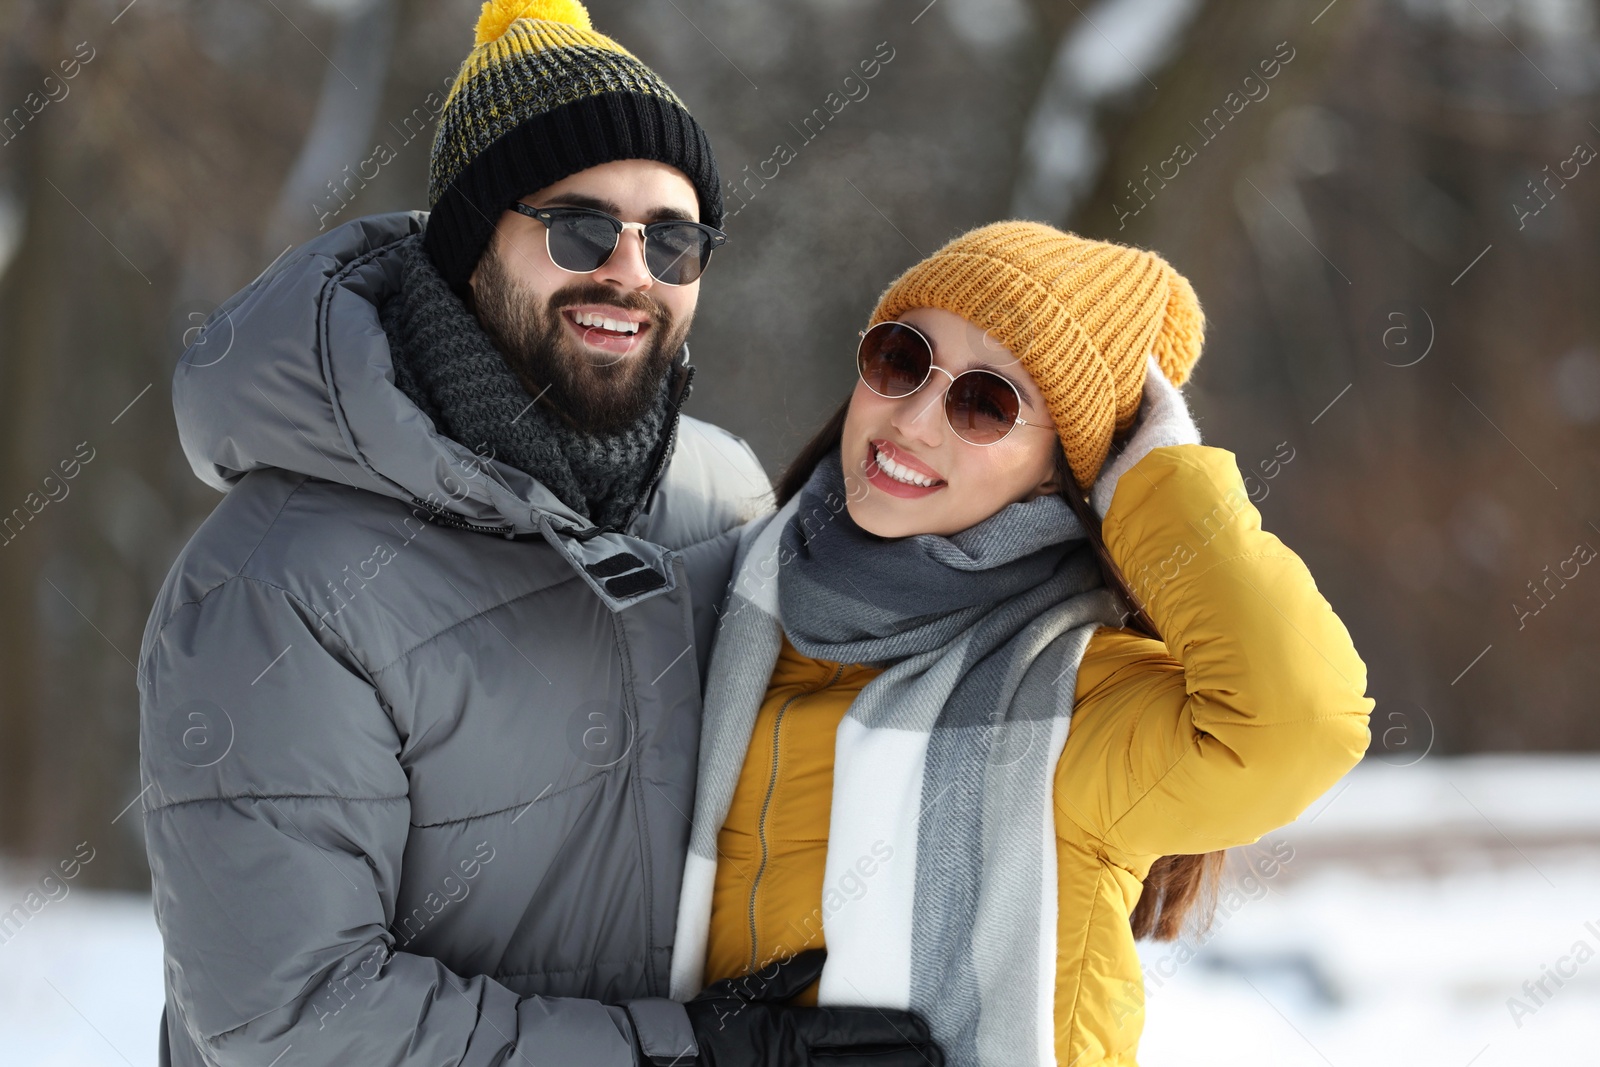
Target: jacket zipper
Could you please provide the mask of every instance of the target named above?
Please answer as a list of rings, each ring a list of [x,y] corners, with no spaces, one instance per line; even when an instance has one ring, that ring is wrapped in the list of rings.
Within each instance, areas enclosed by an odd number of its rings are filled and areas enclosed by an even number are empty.
[[[517,534],[512,526],[495,526],[473,523],[463,519],[439,505],[413,497],[413,503],[428,510],[432,520],[445,525],[476,532],[495,534],[513,540],[520,536],[532,536],[523,534]]]
[[[779,769],[779,744],[782,722],[791,705],[803,696],[813,695],[837,683],[844,671],[845,665],[841,663],[826,682],[796,694],[784,702],[775,718],[772,736],[772,767],[757,826],[757,833],[761,851],[761,859],[750,889],[748,916],[751,947],[748,971],[753,972],[759,966],[756,918],[756,907],[758,890],[769,861],[769,846],[766,833],[766,823],[777,782]]]

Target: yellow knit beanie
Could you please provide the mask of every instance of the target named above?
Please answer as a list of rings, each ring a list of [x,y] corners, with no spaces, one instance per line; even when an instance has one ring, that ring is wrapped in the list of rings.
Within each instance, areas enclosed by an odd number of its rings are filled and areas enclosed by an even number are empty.
[[[1134,424],[1144,386],[1147,353],[1153,353],[1168,380],[1181,387],[1201,353],[1205,319],[1190,283],[1158,255],[1144,250],[1085,238],[1037,222],[1014,220],[985,225],[957,237],[893,281],[879,299],[868,326],[896,318],[916,307],[934,307],[952,312],[983,328],[1016,356],[1042,390],[1072,470],[1081,488],[1092,486],[1115,435]]]

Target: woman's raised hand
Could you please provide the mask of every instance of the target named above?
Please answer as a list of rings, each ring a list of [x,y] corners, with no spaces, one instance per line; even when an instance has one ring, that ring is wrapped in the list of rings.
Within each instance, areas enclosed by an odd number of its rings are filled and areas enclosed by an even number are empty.
[[[1147,357],[1147,372],[1139,411],[1133,431],[1119,450],[1108,457],[1090,491],[1090,502],[1096,513],[1103,519],[1110,505],[1118,479],[1155,448],[1180,444],[1201,444],[1200,435],[1180,390],[1166,378],[1152,354]]]

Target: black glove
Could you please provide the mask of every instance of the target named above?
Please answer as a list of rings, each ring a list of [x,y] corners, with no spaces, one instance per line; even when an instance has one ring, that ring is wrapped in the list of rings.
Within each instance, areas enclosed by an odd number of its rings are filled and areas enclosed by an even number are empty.
[[[700,1067],[906,1067],[944,1067],[944,1057],[920,1015],[906,1011],[865,1007],[795,1007],[783,1003],[806,989],[820,976],[826,957],[826,949],[810,949],[752,974],[716,982],[685,1006],[698,1043]]]

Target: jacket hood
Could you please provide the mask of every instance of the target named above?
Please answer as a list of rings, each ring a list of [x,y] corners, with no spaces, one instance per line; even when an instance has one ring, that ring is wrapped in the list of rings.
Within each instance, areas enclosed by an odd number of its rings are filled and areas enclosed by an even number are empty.
[[[537,533],[547,525],[563,532],[593,528],[589,520],[577,514],[527,472],[479,455],[436,430],[430,418],[395,385],[389,345],[377,314],[382,300],[400,288],[401,274],[395,246],[402,238],[425,229],[428,211],[411,210],[355,218],[285,254],[213,312],[179,361],[173,379],[173,403],[181,445],[197,476],[225,492],[250,470],[269,466],[338,482],[452,514],[461,520],[511,534]]]

